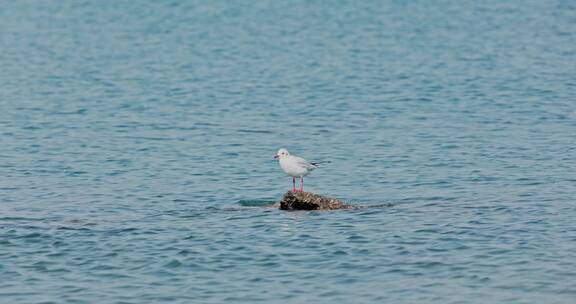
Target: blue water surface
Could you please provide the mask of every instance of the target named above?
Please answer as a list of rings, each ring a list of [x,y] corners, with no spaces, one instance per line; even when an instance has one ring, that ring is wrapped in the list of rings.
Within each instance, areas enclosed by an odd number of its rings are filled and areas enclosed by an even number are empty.
[[[0,303],[504,303],[576,303],[576,2],[568,0],[452,1],[115,1],[0,1]],[[261,206],[278,200],[292,184],[271,157],[281,146],[307,159],[332,161],[306,178],[306,189],[360,205],[392,204],[385,208],[367,208],[329,212],[287,212]]]

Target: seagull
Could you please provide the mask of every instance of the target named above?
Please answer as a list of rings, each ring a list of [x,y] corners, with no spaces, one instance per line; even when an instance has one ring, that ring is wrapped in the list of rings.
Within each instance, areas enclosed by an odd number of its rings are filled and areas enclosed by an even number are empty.
[[[317,168],[319,168],[319,162],[311,163],[300,157],[295,156],[290,154],[286,149],[283,148],[278,150],[278,151],[274,158],[279,160],[280,166],[285,173],[293,178],[293,185],[292,192],[303,192],[303,183],[304,185],[303,177],[307,175],[312,171]],[[296,188],[296,179],[298,176],[300,179],[300,188],[298,191]]]

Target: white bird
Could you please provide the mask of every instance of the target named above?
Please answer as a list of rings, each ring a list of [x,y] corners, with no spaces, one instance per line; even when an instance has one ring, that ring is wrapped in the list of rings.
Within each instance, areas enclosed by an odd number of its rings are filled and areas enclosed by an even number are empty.
[[[291,155],[286,149],[283,148],[278,150],[278,151],[274,158],[279,160],[280,166],[285,173],[293,178],[293,186],[292,191],[295,192],[299,191],[303,193],[303,183],[304,185],[303,177],[307,175],[312,171],[317,168],[319,168],[319,162],[313,163],[309,162],[304,159],[303,158]],[[299,190],[296,189],[296,178],[299,177],[301,185]]]

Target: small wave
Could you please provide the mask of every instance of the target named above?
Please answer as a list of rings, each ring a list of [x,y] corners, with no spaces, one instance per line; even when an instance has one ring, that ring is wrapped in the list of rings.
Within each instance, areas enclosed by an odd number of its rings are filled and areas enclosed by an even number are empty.
[[[255,199],[257,200],[242,200],[238,201],[238,204],[242,206],[249,207],[261,207],[265,206],[272,205],[277,202],[273,201],[267,200],[261,200]]]

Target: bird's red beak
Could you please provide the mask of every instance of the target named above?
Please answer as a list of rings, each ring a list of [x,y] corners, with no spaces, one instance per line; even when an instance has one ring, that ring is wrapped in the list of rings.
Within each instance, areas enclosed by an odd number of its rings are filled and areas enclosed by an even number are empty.
[[[274,159],[278,159],[279,157],[279,155],[274,155]]]

